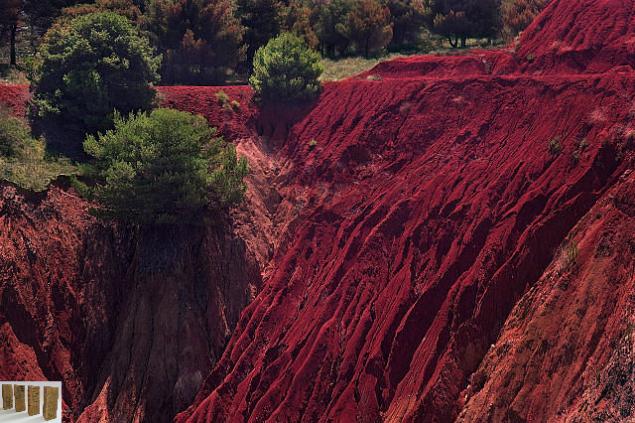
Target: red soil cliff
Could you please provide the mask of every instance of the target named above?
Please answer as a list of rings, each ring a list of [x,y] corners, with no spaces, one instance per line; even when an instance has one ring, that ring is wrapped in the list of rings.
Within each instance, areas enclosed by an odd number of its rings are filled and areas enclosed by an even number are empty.
[[[88,204],[70,191],[56,187],[43,194],[22,193],[9,185],[0,188],[0,296],[2,303],[0,310],[0,380],[62,380],[65,420],[93,421],[167,421],[191,402],[205,374],[220,354],[242,309],[260,283],[258,267],[246,251],[244,242],[222,226],[195,231],[138,233],[100,225],[88,213]]]

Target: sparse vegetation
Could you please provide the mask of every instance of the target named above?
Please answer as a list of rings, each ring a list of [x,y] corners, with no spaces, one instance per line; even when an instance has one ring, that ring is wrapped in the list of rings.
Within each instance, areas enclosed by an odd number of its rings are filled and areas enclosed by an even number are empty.
[[[577,243],[573,239],[565,246],[564,251],[564,265],[565,269],[572,269],[578,264],[578,260],[579,252]]]
[[[261,101],[268,102],[291,101],[304,101],[309,100],[317,96],[321,90],[319,78],[323,71],[320,55],[315,51],[310,49],[301,38],[289,33],[285,33],[271,40],[266,46],[259,49],[254,57],[253,72],[249,81],[256,95]]]
[[[10,116],[6,110],[0,109],[0,179],[16,184],[22,188],[37,192],[45,190],[52,181],[63,174],[69,176],[77,173],[77,169],[68,159],[47,157],[44,141],[32,138],[28,125],[20,119]]]
[[[562,152],[563,148],[561,142],[561,137],[557,136],[556,136],[549,141],[548,148],[549,152],[552,156],[556,156],[560,154]]]
[[[231,100],[229,96],[225,91],[221,90],[216,93],[215,92],[215,96],[219,105],[223,108],[227,110],[227,109],[231,109]]]
[[[234,147],[224,142],[208,124],[203,117],[169,109],[158,109],[148,113],[137,113],[125,118],[119,115],[115,115],[115,128],[97,136],[88,136],[84,144],[86,152],[96,159],[96,169],[101,181],[94,190],[95,198],[101,203],[95,213],[106,219],[120,220],[138,224],[171,224],[184,223],[195,224],[201,222],[202,211],[207,208],[216,211],[240,202],[246,189],[243,180],[248,171],[246,160],[238,158]]]

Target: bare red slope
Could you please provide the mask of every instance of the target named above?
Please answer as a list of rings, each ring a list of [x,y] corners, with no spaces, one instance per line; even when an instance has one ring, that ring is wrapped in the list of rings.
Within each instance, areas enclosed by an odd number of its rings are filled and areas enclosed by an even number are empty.
[[[558,421],[565,417],[624,415],[629,397],[629,309],[632,263],[630,257],[631,181],[635,79],[630,63],[633,1],[561,0],[553,3],[527,32],[518,51],[480,52],[466,56],[410,58],[384,64],[358,78],[327,86],[320,100],[304,110],[265,110],[259,114],[248,106],[249,93],[240,87],[226,90],[242,103],[239,115],[220,109],[213,88],[163,88],[165,104],[201,113],[233,137],[258,171],[249,181],[251,196],[239,225],[241,236],[258,261],[266,280],[263,290],[243,314],[224,353],[192,405],[176,420],[197,422],[236,421],[452,421],[456,416],[466,421]],[[184,380],[191,389],[195,367],[218,350],[218,337],[230,324],[188,338],[176,350],[160,348],[181,333],[195,334],[194,328],[221,322],[223,305],[190,315],[174,297],[196,305],[198,289],[229,288],[217,274],[231,274],[233,283],[247,283],[251,269],[216,241],[178,249],[177,269],[166,276],[135,276],[144,266],[126,266],[127,290],[113,291],[122,304],[101,311],[116,314],[111,327],[94,332],[111,336],[97,359],[95,381],[70,394],[85,421],[160,420],[177,408],[169,394]],[[73,260],[94,222],[84,213],[85,203],[73,196],[71,205],[54,197],[54,206],[19,212],[0,240],[19,259],[13,260],[24,276],[3,280],[3,303],[35,310],[3,317],[1,336],[11,345],[0,353],[11,361],[14,375],[21,360],[38,358],[38,366],[25,368],[34,375],[56,376],[61,367],[71,375],[91,360],[81,353],[94,337],[78,338],[73,348],[66,348],[67,326],[46,333],[45,317],[37,317],[38,328],[23,328],[21,322],[41,311],[28,298],[27,281],[33,280],[36,294],[49,298],[49,278],[29,276],[47,274],[53,266],[29,262],[30,251],[47,251],[49,238],[30,231],[19,237],[16,228],[44,226],[43,235],[58,227],[77,235],[58,249],[67,258],[63,275],[76,275],[83,261]],[[67,327],[82,328],[83,316],[93,316],[90,306],[77,308],[73,300],[84,276],[62,279],[68,303],[47,302],[43,312],[55,311],[55,325],[64,325],[66,312],[80,317]],[[578,267],[560,268],[568,237],[573,237],[579,247]],[[85,284],[93,300],[119,285]],[[197,353],[175,377],[175,358],[194,349]],[[207,338],[214,341],[208,356],[202,356]],[[49,336],[30,340],[24,336],[34,331]],[[200,264],[210,272],[201,280],[196,270]],[[62,352],[41,354],[53,343]],[[573,49],[551,47],[560,40]],[[78,214],[61,215],[65,206]],[[184,325],[173,324],[185,313]],[[48,196],[65,194],[54,189]]]
[[[182,232],[117,230],[97,222],[88,212],[89,204],[71,191],[54,186],[46,193],[33,195],[5,185],[0,188],[0,374],[1,380],[62,380],[65,421],[138,421],[155,422],[170,421],[175,414],[190,404],[202,381],[221,352],[241,310],[259,285],[260,275],[256,263],[246,250],[244,242],[221,225]]]
[[[458,421],[465,422],[510,421],[633,421],[635,410],[633,402],[633,356],[635,245],[633,230],[635,223],[635,175],[628,169],[614,187],[602,197],[570,234],[568,241],[536,285],[521,299],[510,315],[496,344],[492,346],[465,393],[466,405]],[[578,256],[572,261],[570,246],[576,245]]]
[[[285,154],[292,163],[283,179],[285,198],[298,198],[299,215],[261,295],[246,310],[228,348],[194,405],[178,421],[450,421],[460,413],[462,392],[518,299],[542,277],[570,230],[613,183],[631,138],[631,110],[635,79],[630,67],[618,69],[625,72],[594,76],[595,72],[628,64],[619,43],[630,36],[632,1],[589,2],[572,0],[556,2],[541,16],[545,40],[553,39],[551,28],[559,25],[571,31],[553,37],[572,41],[587,37],[575,46],[589,58],[581,65],[575,56],[543,49],[534,58],[495,52],[483,55],[507,70],[487,72],[480,58],[434,58],[436,69],[417,70],[418,65],[430,66],[431,59],[411,59],[381,66],[368,74],[381,74],[381,81],[354,80],[328,86],[316,106],[289,130]],[[604,22],[608,26],[621,22],[621,37],[592,25],[576,32],[577,21],[595,23],[607,7],[618,19]],[[535,24],[524,40],[529,50],[539,37]],[[523,415],[541,399],[538,393],[523,409]],[[558,412],[548,408],[542,417],[555,419]],[[442,76],[444,60],[452,70],[449,78]],[[562,152],[549,152],[549,144],[562,146]],[[456,71],[464,67],[469,69],[463,77]],[[538,381],[528,381],[530,390]]]
[[[294,166],[287,176],[289,194],[304,198],[287,252],[279,258],[263,293],[247,309],[228,348],[191,413],[190,421],[263,420],[310,421],[332,419],[374,421],[382,417],[397,420],[417,419],[447,421],[456,415],[458,397],[516,300],[541,274],[566,234],[609,184],[615,165],[615,145],[604,143],[611,122],[590,120],[601,113],[619,120],[631,101],[612,99],[616,90],[634,91],[632,78],[538,79],[519,77],[433,81],[350,82],[329,87],[311,113],[292,128],[287,147]],[[555,158],[547,151],[550,140],[559,136],[565,151]],[[583,137],[589,145],[576,164],[573,154]],[[601,111],[596,104],[610,99],[611,106]],[[311,139],[318,141],[315,150],[308,148]]]
[[[571,73],[576,72],[597,73],[611,71],[631,71],[635,63],[635,4],[630,0],[562,0],[552,2],[524,33],[521,40],[517,55],[523,64],[523,69],[528,72],[541,74],[546,73]]]

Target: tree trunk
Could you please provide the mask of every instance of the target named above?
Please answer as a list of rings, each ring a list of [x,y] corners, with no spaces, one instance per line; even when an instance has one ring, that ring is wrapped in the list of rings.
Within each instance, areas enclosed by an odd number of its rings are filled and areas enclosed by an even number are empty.
[[[466,36],[462,36],[461,39],[461,48],[465,48],[466,46],[467,41],[467,37]]]
[[[449,42],[452,48],[456,48],[458,45],[458,37],[456,40],[454,39],[450,36],[451,37],[448,37]]]
[[[17,60],[16,43],[17,27],[17,23],[16,23],[11,26],[10,43],[10,65],[13,66],[17,66]]]

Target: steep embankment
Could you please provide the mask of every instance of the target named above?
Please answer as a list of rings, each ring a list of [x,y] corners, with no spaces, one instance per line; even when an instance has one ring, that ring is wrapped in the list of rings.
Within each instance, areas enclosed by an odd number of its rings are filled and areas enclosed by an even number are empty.
[[[230,223],[220,220],[213,226],[167,231],[161,228],[140,233],[99,223],[88,213],[90,204],[59,183],[44,194],[32,195],[7,185],[0,187],[0,359],[0,379],[62,380],[65,418],[69,421],[168,421],[191,403],[202,381],[222,352],[242,310],[261,287],[260,263],[268,261],[270,247],[266,237],[255,238],[255,221],[263,231],[270,227],[259,189],[251,189],[244,210],[236,210]],[[24,100],[29,96],[26,87],[1,86],[0,99],[19,115],[24,111]],[[270,171],[265,165],[259,168],[256,156],[252,162],[253,173],[248,184],[267,178]],[[246,141],[240,151],[254,155],[259,150]],[[220,116],[224,113],[216,102],[205,109]],[[232,116],[239,122],[242,113]]]
[[[5,185],[0,191],[0,296],[2,303],[0,310],[0,379],[63,380],[66,419],[70,421],[82,414],[79,421],[167,421],[191,402],[204,376],[219,356],[243,308],[259,285],[258,267],[245,248],[245,244],[223,226],[174,232],[156,231],[137,233],[103,226],[88,214],[88,204],[72,192],[56,187],[41,195],[29,195]]]
[[[530,343],[512,333],[516,301],[539,307],[538,290],[570,244],[569,238],[581,230],[578,261],[590,259],[586,239],[596,227],[618,228],[614,222],[623,212],[605,213],[589,228],[584,223],[607,198],[619,191],[628,211],[628,185],[615,183],[630,165],[635,77],[629,65],[630,51],[614,44],[633,37],[633,1],[554,1],[527,34],[518,53],[488,52],[461,58],[408,59],[383,65],[369,73],[381,78],[353,80],[328,86],[318,103],[306,115],[280,129],[268,121],[260,124],[266,134],[288,132],[283,153],[293,165],[284,172],[282,196],[299,199],[300,212],[274,262],[275,268],[257,299],[246,309],[226,351],[192,407],[178,421],[449,421],[458,416],[467,393],[466,421],[500,415],[509,403],[516,406],[506,418],[539,421],[561,420],[562,400],[592,407],[600,388],[592,392],[574,389],[560,395],[546,387],[552,373],[539,361],[546,356],[570,383],[578,382],[576,369],[586,367],[587,338],[614,348],[598,352],[598,368],[615,361],[616,372],[608,369],[603,377],[611,379],[623,369],[614,328],[606,334],[595,320],[600,310],[579,312],[583,325],[567,315],[573,308],[551,308],[553,329],[580,339],[578,348],[557,348],[557,343]],[[594,279],[595,284],[610,281],[626,293],[632,278],[632,259],[616,252],[605,259],[616,266],[614,277]],[[509,316],[512,321],[501,334],[524,354],[507,355],[508,348],[487,355],[482,372],[476,372]],[[508,377],[490,378],[495,369],[511,369],[528,355],[537,358]],[[583,284],[569,284],[570,295],[589,303]],[[627,312],[618,306],[600,312],[616,322]],[[553,50],[550,46],[561,37],[573,50]],[[611,388],[600,401],[629,393]],[[442,65],[448,60],[452,76],[444,78]],[[485,385],[476,396],[465,388]],[[490,412],[487,400],[500,397]],[[628,244],[630,235],[627,231],[620,242]],[[603,23],[618,30],[598,28]],[[538,51],[538,40],[548,47]],[[581,329],[598,328],[588,335]],[[597,293],[615,288],[602,286]]]

